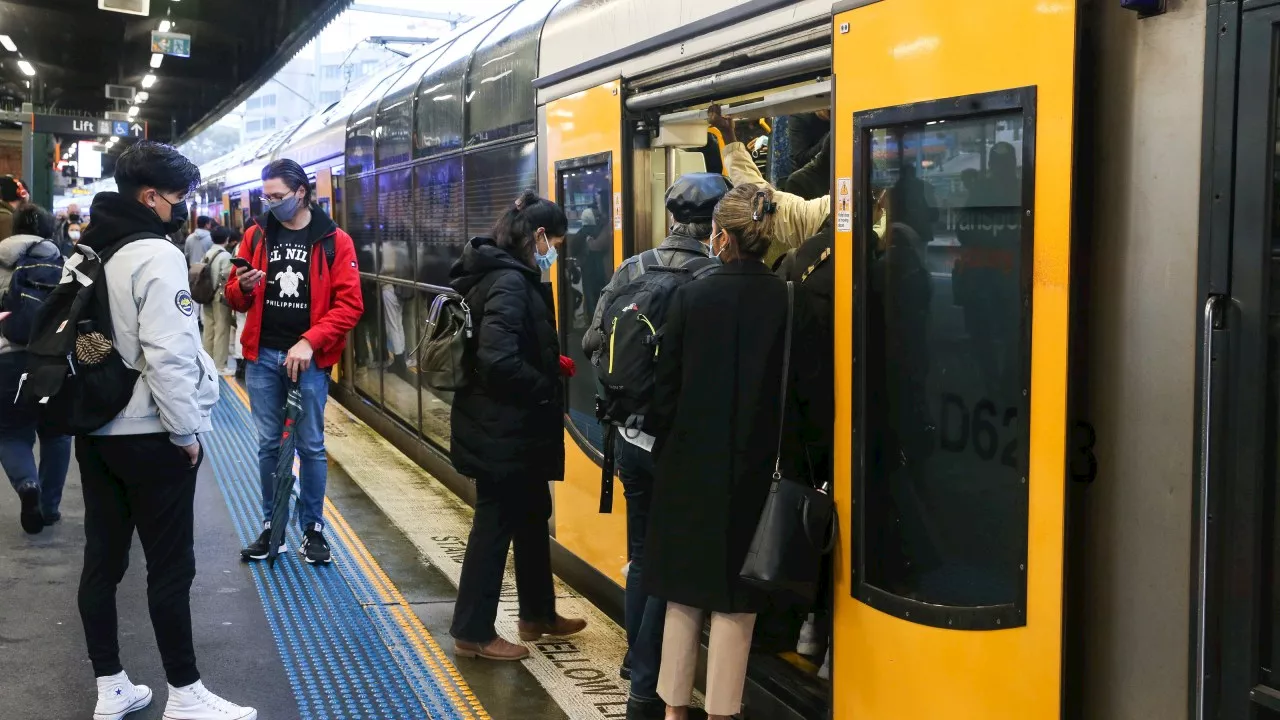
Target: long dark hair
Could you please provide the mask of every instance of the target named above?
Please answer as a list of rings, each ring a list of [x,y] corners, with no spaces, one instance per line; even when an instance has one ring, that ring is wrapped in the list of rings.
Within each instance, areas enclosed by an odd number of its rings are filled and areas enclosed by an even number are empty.
[[[309,206],[313,200],[313,193],[308,176],[305,171],[296,161],[286,158],[280,158],[273,161],[263,168],[261,178],[264,182],[271,179],[279,179],[294,193],[300,188],[305,188],[304,198],[303,202]]]
[[[537,228],[543,228],[548,237],[562,237],[567,233],[568,221],[563,209],[556,203],[540,197],[532,191],[525,191],[496,223],[491,234],[496,245],[532,267],[536,267],[535,254],[535,236]]]

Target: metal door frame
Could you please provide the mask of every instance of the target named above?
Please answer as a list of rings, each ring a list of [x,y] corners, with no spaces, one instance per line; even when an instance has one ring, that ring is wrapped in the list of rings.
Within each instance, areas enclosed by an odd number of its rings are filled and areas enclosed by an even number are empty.
[[[1196,720],[1252,720],[1264,708],[1280,713],[1280,692],[1262,682],[1259,631],[1264,610],[1261,501],[1266,480],[1261,459],[1267,440],[1263,435],[1266,408],[1259,387],[1266,387],[1271,233],[1275,123],[1274,102],[1280,44],[1280,3],[1273,0],[1209,0],[1206,28],[1206,60],[1198,296],[1200,303],[1198,329],[1203,344],[1197,356],[1197,434],[1194,510],[1197,531],[1193,551],[1192,646],[1190,716]]]

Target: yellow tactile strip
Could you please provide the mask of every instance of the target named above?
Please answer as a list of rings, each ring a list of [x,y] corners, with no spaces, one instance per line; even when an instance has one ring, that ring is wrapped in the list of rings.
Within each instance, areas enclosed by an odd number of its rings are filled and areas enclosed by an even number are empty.
[[[456,587],[459,579],[473,512],[469,506],[375,432],[336,403],[329,403],[326,412],[326,447],[330,459],[341,466],[400,530],[410,539],[427,561],[441,569]],[[588,628],[577,636],[561,640],[547,638],[534,644],[534,650],[524,664],[572,720],[624,718],[628,686],[617,674],[626,650],[625,634],[618,625],[556,577],[558,611],[565,616],[588,618]],[[512,563],[509,557],[496,626],[501,635],[516,641],[517,604]]]

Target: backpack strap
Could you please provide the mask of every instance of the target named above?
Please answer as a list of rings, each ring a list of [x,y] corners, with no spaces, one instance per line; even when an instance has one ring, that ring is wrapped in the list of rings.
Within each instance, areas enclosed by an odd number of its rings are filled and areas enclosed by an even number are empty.
[[[661,265],[661,260],[655,249],[651,249],[641,253],[638,257],[638,263],[640,267],[639,275],[643,275],[647,270],[651,266]]]

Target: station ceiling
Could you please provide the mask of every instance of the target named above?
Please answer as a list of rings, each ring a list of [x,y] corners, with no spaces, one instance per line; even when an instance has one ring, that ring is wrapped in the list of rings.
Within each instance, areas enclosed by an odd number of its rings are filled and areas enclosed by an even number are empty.
[[[186,137],[213,122],[263,84],[352,0],[150,0],[148,16],[100,10],[98,0],[0,0],[0,35],[7,35],[17,47],[16,52],[0,46],[0,103],[15,104],[30,100],[39,108],[96,113],[117,109],[116,103],[104,97],[106,84],[129,85],[141,90],[142,79],[150,72],[158,77],[141,109],[141,118],[148,122],[150,138],[171,142]],[[173,31],[191,35],[190,58],[165,57],[159,69],[151,69],[150,33],[167,17],[174,23]],[[34,65],[35,77],[28,77],[20,67],[20,59]],[[112,0],[111,4],[136,4],[143,0]]]

